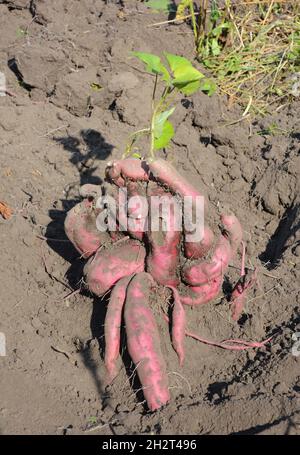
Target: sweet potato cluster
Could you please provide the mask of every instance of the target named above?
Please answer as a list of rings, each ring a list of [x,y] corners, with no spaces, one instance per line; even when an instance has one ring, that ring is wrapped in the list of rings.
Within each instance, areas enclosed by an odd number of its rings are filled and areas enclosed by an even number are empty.
[[[184,362],[185,316],[184,305],[198,305],[212,301],[219,294],[227,267],[234,257],[242,241],[242,228],[237,218],[231,214],[225,213],[220,216],[221,228],[217,239],[208,225],[204,225],[202,239],[191,241],[184,223],[178,217],[176,206],[189,196],[193,205],[201,194],[167,162],[161,159],[145,161],[133,158],[110,162],[106,169],[106,182],[103,186],[85,185],[80,190],[83,200],[68,212],[65,222],[65,230],[68,237],[78,251],[87,261],[84,270],[86,284],[91,291],[99,297],[111,290],[105,323],[105,365],[107,370],[108,382],[112,382],[118,373],[117,362],[120,350],[120,333],[123,316],[125,322],[128,352],[134,362],[149,410],[155,410],[166,404],[170,398],[166,365],[161,351],[158,327],[150,305],[151,294],[156,286],[164,286],[172,290],[173,304],[171,326],[172,344],[178,356],[180,365]],[[151,229],[151,213],[144,214],[138,198],[145,198],[152,201],[152,208],[159,204],[160,197],[172,199],[167,230],[162,220],[156,230]],[[97,220],[99,216],[106,220],[110,215],[108,204],[96,202],[108,196],[117,203],[115,228],[106,231],[100,229]],[[233,315],[236,320],[242,308],[243,284],[241,281],[232,299]],[[126,189],[126,199],[125,204],[129,221],[124,232],[117,189]]]

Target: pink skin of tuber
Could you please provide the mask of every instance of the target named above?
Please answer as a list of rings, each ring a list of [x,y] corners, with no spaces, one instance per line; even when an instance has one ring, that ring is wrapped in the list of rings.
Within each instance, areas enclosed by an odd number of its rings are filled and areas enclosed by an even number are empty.
[[[147,181],[149,180],[146,163],[138,159],[132,158],[127,158],[125,159],[111,162],[107,164],[106,173],[106,177],[118,186],[121,187],[125,186],[125,181],[129,179],[129,180],[140,181]]]
[[[149,306],[149,302],[151,289],[154,283],[150,274],[144,272],[135,275],[128,286],[124,311],[127,339],[128,352],[136,367],[138,375],[148,407],[151,411],[155,411],[167,403],[170,399],[166,366],[161,350],[159,331],[152,311]]]
[[[110,237],[108,233],[98,231],[96,225],[97,209],[93,209],[92,202],[86,199],[80,203],[73,207],[68,213],[65,220],[64,226],[66,234],[69,239],[77,250],[84,258],[88,258],[97,251],[100,246],[106,243],[110,243]]]
[[[164,198],[175,203],[170,205],[167,215],[167,220],[165,220],[169,226],[165,226],[164,221],[160,215],[159,222],[158,231],[151,231],[151,219],[150,217],[149,229],[146,235],[150,248],[150,252],[147,257],[147,271],[149,271],[157,283],[163,285],[176,286],[180,283],[177,274],[177,268],[179,264],[179,249],[181,232],[175,228],[181,225],[181,213],[178,206],[170,194],[166,192],[155,184],[148,185],[148,196],[151,197],[151,214],[163,215],[160,211],[160,200],[154,197]]]
[[[98,198],[102,197],[109,196],[115,200],[118,205],[118,191],[115,187],[111,186],[103,185],[101,186],[93,184],[86,184],[81,186],[79,190],[80,196],[84,198],[89,198],[85,202],[89,204],[96,204]],[[114,231],[111,230],[107,232],[98,231],[100,235],[104,237],[108,242],[110,237],[112,241],[117,241],[121,239],[125,236],[124,232],[119,229],[118,222],[117,227],[118,230]],[[96,218],[102,210],[98,208],[94,209],[95,218],[92,220],[95,227],[96,222]]]
[[[195,259],[195,260],[203,257],[208,253],[212,246],[214,241],[214,237],[213,233],[210,228],[209,229],[206,225],[204,228],[204,235],[202,240],[198,242],[184,242],[184,254],[186,258],[191,259]]]
[[[181,303],[185,305],[197,305],[204,304],[209,302],[217,297],[220,291],[223,280],[223,276],[219,276],[208,283],[204,284],[201,286],[186,286],[183,288],[184,292],[182,292],[182,289],[179,289],[180,299]]]
[[[111,288],[117,281],[126,276],[143,271],[146,253],[145,249],[138,241],[132,240],[122,240],[110,248],[98,250],[96,254],[88,261],[84,268],[84,273],[86,277],[86,282],[89,289],[98,296],[101,296]]]
[[[214,252],[212,258],[210,262],[205,262],[193,261],[192,265],[183,266],[182,271],[182,277],[183,281],[192,286],[198,286],[207,283],[216,278],[223,275],[228,265],[232,255],[232,251],[231,246],[227,238],[221,236]]]
[[[114,380],[118,373],[116,362],[119,356],[120,348],[120,336],[121,330],[122,312],[126,296],[127,287],[133,275],[122,278],[118,281],[112,290],[109,302],[105,319],[105,328],[104,332],[105,340],[105,358],[104,360],[107,372],[107,383],[109,384]]]
[[[161,183],[167,185],[171,189],[173,193],[178,193],[181,197],[188,196],[196,197],[197,196],[201,196],[201,193],[194,188],[185,178],[181,176],[173,166],[168,162],[162,159],[154,159],[147,162],[147,163],[152,174],[155,180]]]
[[[193,198],[202,197],[202,194],[198,191],[183,177],[182,177],[172,165],[163,159],[154,159],[147,162],[149,169],[155,180],[168,186],[173,193],[178,194],[183,198],[189,196]],[[203,256],[207,252],[208,252],[213,242],[214,235],[210,228],[207,225],[204,230],[204,238],[193,247],[193,242],[186,242],[185,248],[187,256],[185,257],[191,257],[198,258]]]
[[[195,261],[183,267],[182,272],[183,281],[192,286],[198,286],[207,283],[216,278],[223,275],[233,257],[236,255],[237,249],[242,240],[242,228],[237,218],[233,215],[222,215],[221,218],[225,231],[220,237],[210,262],[205,262]]]
[[[146,193],[144,189],[139,182],[131,181],[127,183],[127,187],[128,207],[127,211],[129,219],[128,222],[128,231],[131,236],[138,239],[142,241],[145,233],[148,214],[148,207],[144,207],[144,204]]]
[[[174,303],[172,314],[172,341],[173,347],[178,356],[179,361],[179,365],[182,367],[184,360],[185,355],[184,346],[185,340],[186,320],[186,316],[185,311],[182,305],[180,296],[176,288],[169,286],[173,293]]]

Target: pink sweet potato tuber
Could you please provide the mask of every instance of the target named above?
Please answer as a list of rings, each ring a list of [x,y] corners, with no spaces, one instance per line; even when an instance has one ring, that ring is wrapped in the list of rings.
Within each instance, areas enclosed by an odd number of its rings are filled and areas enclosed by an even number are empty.
[[[184,349],[185,336],[186,324],[186,314],[181,302],[180,296],[176,288],[170,286],[171,291],[172,289],[174,302],[172,314],[172,341],[173,347],[178,356],[179,361],[179,365],[182,366],[184,361],[185,354]]]
[[[183,177],[177,171],[170,163],[162,159],[152,159],[147,163],[153,178],[157,181],[167,186],[172,192],[181,196],[181,198],[188,197],[192,198],[192,209],[194,212],[194,205],[197,197],[203,197],[201,193],[197,190]],[[210,228],[207,225],[204,230],[204,235],[202,240],[198,242],[185,242],[185,251],[186,257],[190,257],[199,258],[206,254],[209,250],[213,242],[214,235]],[[185,227],[185,233],[188,234]]]
[[[151,206],[149,228],[145,236],[150,246],[150,250],[147,259],[147,269],[158,283],[164,285],[176,286],[180,283],[177,274],[177,268],[179,264],[179,251],[181,235],[181,212],[177,201],[155,183],[151,182],[148,186],[149,205]],[[165,200],[168,211],[164,214],[161,211],[161,201]],[[157,225],[154,226],[155,219],[156,217]]]
[[[208,253],[212,246],[213,245],[214,237],[213,233],[209,227],[205,226],[204,229],[204,235],[202,240],[197,242],[189,242],[185,241],[184,244],[184,254],[186,258],[191,259],[198,259],[203,257]]]
[[[194,188],[184,177],[180,175],[176,169],[168,162],[162,159],[157,158],[151,160],[147,163],[152,174],[155,180],[169,187],[173,193],[178,193],[181,197],[188,196],[194,197],[201,196],[201,193]]]
[[[213,279],[223,275],[228,265],[232,255],[232,251],[231,246],[228,240],[223,236],[221,236],[216,247],[211,260],[212,261],[206,262],[193,261],[192,264],[188,264],[182,267],[182,277],[183,281],[192,286],[198,286],[209,282]]]
[[[143,271],[146,253],[145,249],[139,241],[133,240],[122,240],[109,248],[98,250],[96,254],[88,261],[84,268],[84,273],[86,277],[86,282],[89,289],[98,296],[101,296],[111,288],[117,281],[126,276]]]
[[[181,303],[187,305],[198,305],[207,303],[211,301],[217,297],[220,291],[223,280],[223,276],[220,275],[219,277],[213,279],[208,283],[204,284],[201,286],[181,286],[179,290],[180,298]]]
[[[102,245],[106,243],[110,243],[110,237],[108,233],[99,231],[96,226],[96,219],[99,209],[95,209],[92,202],[87,199],[85,199],[72,208],[67,214],[64,225],[66,234],[69,239],[77,250],[84,258],[88,258]]]
[[[119,356],[120,346],[120,338],[121,328],[122,312],[125,301],[127,287],[133,275],[122,278],[118,281],[112,290],[109,302],[105,319],[105,328],[104,332],[105,338],[105,364],[107,372],[107,383],[110,383],[114,380],[118,373],[116,362]]]
[[[238,247],[241,243],[242,239],[242,228],[237,218],[233,215],[222,215],[221,219],[224,227],[224,233],[221,235],[211,259],[209,262],[203,262],[199,260],[194,261],[190,264],[186,264],[182,269],[182,275],[183,281],[192,286],[198,286],[208,282],[220,276],[223,276],[228,266],[231,259],[235,256]]]
[[[132,158],[127,158],[125,159],[111,162],[107,164],[106,173],[107,179],[111,181],[120,187],[125,186],[126,180],[132,180],[136,181],[140,180],[144,181],[148,181],[149,177],[148,176],[147,166],[145,162],[138,159]]]
[[[128,286],[124,311],[127,339],[128,352],[136,367],[138,375],[148,407],[152,411],[157,410],[168,402],[170,398],[166,365],[161,350],[159,332],[154,316],[149,306],[149,301],[151,289],[154,283],[150,274],[146,273],[139,273],[133,278]]]

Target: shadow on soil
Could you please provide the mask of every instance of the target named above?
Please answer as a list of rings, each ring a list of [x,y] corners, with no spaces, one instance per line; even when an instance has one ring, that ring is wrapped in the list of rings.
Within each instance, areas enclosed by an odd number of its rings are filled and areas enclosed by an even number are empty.
[[[271,237],[264,252],[258,258],[264,262],[269,270],[273,270],[278,264],[287,247],[286,245],[289,238],[295,235],[300,228],[300,221],[299,217],[300,211],[300,207],[298,203],[296,203],[286,209],[279,223],[277,228],[274,233]],[[300,243],[296,241],[296,245],[293,246],[292,251]]]
[[[78,191],[78,187],[84,184],[89,183],[100,185],[103,183],[102,179],[96,175],[99,160],[106,160],[110,155],[114,147],[111,144],[107,143],[101,133],[92,129],[81,130],[78,137],[71,136],[54,138],[55,141],[63,146],[64,150],[70,154],[70,161],[76,168],[79,174],[77,180],[66,185],[65,190],[65,199],[61,200],[63,210],[53,209],[49,210],[49,215],[52,220],[47,227],[45,236],[49,239],[47,242],[50,248],[71,264],[65,275],[67,281],[72,289],[79,289],[82,282],[83,270],[86,261],[80,257],[78,253],[66,236],[64,228],[64,223],[67,212],[80,201],[79,196],[71,196]],[[99,301],[100,299],[94,297],[92,314],[90,324],[92,339],[97,339],[99,347],[100,353],[103,353],[104,347],[103,343],[104,337],[104,322],[106,311],[106,301]],[[88,344],[79,351],[86,367],[90,372],[100,396],[102,400],[105,394],[104,385],[99,375],[97,366],[91,356],[91,351]],[[91,296],[85,289],[81,289],[81,294]]]
[[[284,433],[284,435],[289,435],[292,428],[298,429],[297,428],[297,424],[293,421],[292,417],[293,417],[300,413],[300,411],[297,411],[288,416],[284,416],[274,420],[273,422],[255,426],[241,431],[230,433],[230,435],[256,435],[266,430],[268,430],[283,422],[287,421],[287,427]]]

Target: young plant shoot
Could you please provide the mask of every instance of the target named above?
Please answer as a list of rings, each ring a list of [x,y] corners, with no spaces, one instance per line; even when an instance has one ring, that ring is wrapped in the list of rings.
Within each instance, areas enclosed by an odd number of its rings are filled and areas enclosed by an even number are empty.
[[[185,97],[191,95],[197,91],[201,90],[209,95],[213,94],[215,90],[215,84],[197,69],[192,64],[189,60],[183,57],[165,52],[166,65],[164,65],[159,56],[153,54],[141,52],[133,52],[133,55],[144,63],[147,71],[155,77],[152,98],[152,112],[149,126],[135,132],[131,136],[125,152],[124,157],[128,156],[133,154],[133,147],[141,137],[146,135],[149,139],[149,150],[147,156],[154,158],[156,151],[167,147],[174,135],[174,128],[170,120],[170,118],[176,108],[174,104],[176,97],[181,94]],[[163,87],[161,95],[157,96],[158,87]],[[141,156],[135,153],[134,156]]]

